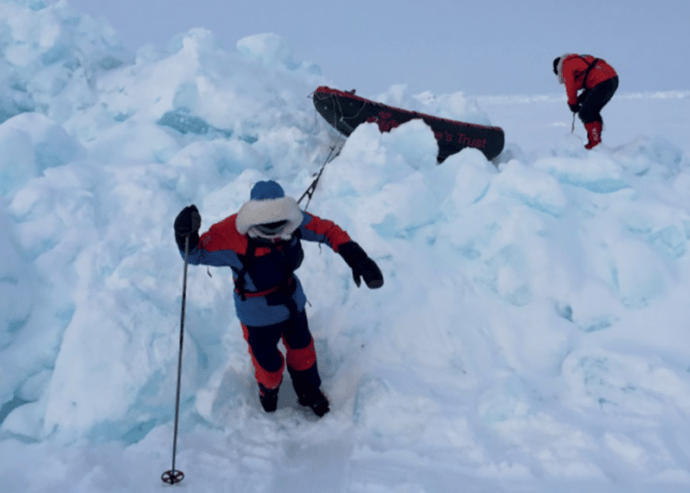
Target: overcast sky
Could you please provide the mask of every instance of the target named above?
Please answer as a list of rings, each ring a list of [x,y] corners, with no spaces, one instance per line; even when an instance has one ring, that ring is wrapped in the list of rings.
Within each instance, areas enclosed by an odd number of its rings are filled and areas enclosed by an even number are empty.
[[[438,94],[460,91],[473,95],[504,94],[535,94],[562,91],[550,69],[553,58],[567,52],[589,53],[606,59],[617,69],[621,78],[621,92],[690,89],[690,0],[580,0],[573,2],[558,0],[356,0],[333,2],[321,0],[68,0],[68,4],[80,12],[106,19],[119,33],[124,45],[134,51],[149,42],[163,49],[174,36],[194,27],[204,27],[214,32],[224,47],[234,51],[237,40],[248,35],[269,32],[280,34],[291,49],[296,61],[311,61],[320,66],[323,74],[340,89],[357,88],[359,94],[372,96],[402,82],[414,93],[429,90]]]

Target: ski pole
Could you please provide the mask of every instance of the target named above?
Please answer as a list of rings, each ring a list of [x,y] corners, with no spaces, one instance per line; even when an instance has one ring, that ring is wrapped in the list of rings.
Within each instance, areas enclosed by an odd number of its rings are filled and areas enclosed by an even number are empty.
[[[574,133],[575,121],[576,117],[576,113],[573,113],[573,119],[571,127],[571,134]]]
[[[177,382],[175,412],[173,445],[172,458],[172,468],[162,474],[161,478],[163,482],[172,485],[181,482],[184,478],[184,472],[175,469],[177,439],[178,431],[179,413],[181,386],[181,374],[184,331],[185,309],[189,247],[189,234],[185,238],[185,252],[181,309],[180,332]]]

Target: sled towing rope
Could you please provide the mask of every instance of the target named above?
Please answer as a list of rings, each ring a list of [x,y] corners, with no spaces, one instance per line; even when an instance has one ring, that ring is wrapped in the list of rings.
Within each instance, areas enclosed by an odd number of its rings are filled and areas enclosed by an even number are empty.
[[[305,213],[307,209],[315,191],[321,176],[327,164],[338,156],[344,145],[346,139],[341,135],[339,135],[338,139],[334,144],[330,146],[330,151],[323,164],[317,174],[313,175],[315,178],[305,192],[300,197],[297,202],[298,205],[307,195],[308,199],[304,209]]]
[[[161,478],[163,482],[172,485],[179,483],[184,479],[184,472],[175,469],[177,436],[178,434],[179,410],[180,402],[181,378],[182,357],[184,334],[185,306],[189,248],[190,239],[188,234],[185,238],[185,252],[183,278],[183,284],[181,308],[180,333],[177,380],[173,442],[172,459],[172,468],[162,474]]]

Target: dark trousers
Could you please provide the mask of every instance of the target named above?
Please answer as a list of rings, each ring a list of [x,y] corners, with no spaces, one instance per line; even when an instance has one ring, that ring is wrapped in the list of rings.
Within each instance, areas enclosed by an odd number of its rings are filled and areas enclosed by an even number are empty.
[[[600,112],[605,105],[609,102],[616,91],[619,83],[618,75],[595,86],[594,88],[586,90],[578,96],[578,101],[581,105],[579,116],[581,120],[584,124],[592,122],[603,122]]]
[[[274,325],[254,327],[242,324],[244,336],[249,346],[249,350],[255,370],[255,376],[262,392],[266,389],[277,389],[281,383],[286,363],[297,395],[307,395],[315,389],[320,388],[321,382],[318,372],[313,339],[309,330],[306,312],[293,312],[288,320]],[[281,338],[286,348],[285,358],[278,348],[278,344]]]

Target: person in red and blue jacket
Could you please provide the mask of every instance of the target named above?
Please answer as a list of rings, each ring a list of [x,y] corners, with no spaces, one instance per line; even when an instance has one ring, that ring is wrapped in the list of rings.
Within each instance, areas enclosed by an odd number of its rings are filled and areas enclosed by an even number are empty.
[[[618,88],[619,80],[616,71],[605,60],[589,55],[566,54],[553,60],[553,70],[561,84],[565,85],[570,110],[574,113],[578,114],[584,125],[588,136],[588,142],[585,146],[586,149],[591,149],[601,143],[601,135],[603,128],[603,120],[600,113],[602,109],[611,99]],[[579,90],[583,91],[578,97]]]
[[[234,299],[237,316],[242,326],[244,337],[248,344],[259,388],[260,403],[267,413],[277,409],[278,393],[286,364],[300,404],[310,407],[319,417],[329,411],[329,401],[320,389],[321,383],[317,367],[316,354],[305,311],[306,297],[300,282],[295,273],[302,263],[304,255],[300,240],[325,243],[342,257],[352,270],[354,281],[360,287],[362,277],[371,290],[383,286],[383,276],[377,265],[345,231],[332,222],[303,211],[292,197],[286,197],[282,188],[277,182],[270,180],[257,182],[250,192],[250,200],[242,206],[238,212],[211,226],[207,232],[199,236],[201,217],[195,205],[187,206],[179,213],[174,222],[175,238],[182,255],[187,257],[189,263],[231,268],[234,282]],[[277,346],[281,338],[286,348],[285,358]]]

